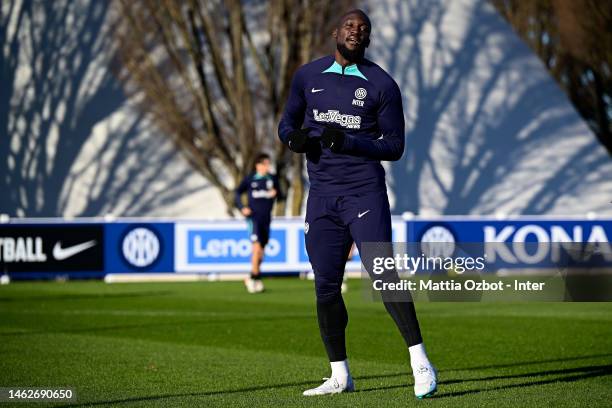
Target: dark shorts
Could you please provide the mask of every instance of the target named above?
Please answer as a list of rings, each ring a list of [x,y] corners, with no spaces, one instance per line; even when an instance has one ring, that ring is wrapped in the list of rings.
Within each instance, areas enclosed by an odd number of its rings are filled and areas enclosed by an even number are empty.
[[[392,232],[390,209],[387,193],[383,190],[378,192],[338,197],[326,197],[308,196],[305,230],[305,240],[307,252],[315,274],[315,285],[318,298],[334,296],[340,292],[346,262],[353,241],[361,253],[361,243],[366,242],[391,242]]]
[[[260,217],[254,216],[248,218],[247,221],[249,227],[249,231],[250,239],[253,243],[258,241],[263,247],[268,243],[270,232],[270,227],[271,219],[268,217]]]

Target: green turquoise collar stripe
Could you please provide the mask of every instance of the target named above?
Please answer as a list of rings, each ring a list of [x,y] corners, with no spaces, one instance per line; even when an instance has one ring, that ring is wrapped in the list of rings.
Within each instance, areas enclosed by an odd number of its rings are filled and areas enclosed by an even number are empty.
[[[335,61],[334,61],[332,65],[330,67],[323,71],[323,73],[333,73],[342,74],[342,66]]]
[[[344,69],[344,74],[347,75],[356,76],[361,78],[367,81],[368,79],[362,74],[356,63],[352,65],[348,66]],[[323,73],[334,73],[341,74],[343,73],[342,66],[338,63],[335,60],[330,67],[323,71]]]

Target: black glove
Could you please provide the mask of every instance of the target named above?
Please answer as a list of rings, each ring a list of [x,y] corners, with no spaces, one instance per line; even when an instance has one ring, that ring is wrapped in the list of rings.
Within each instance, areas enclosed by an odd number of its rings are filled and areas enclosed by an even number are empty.
[[[336,129],[329,128],[325,128],[321,136],[322,145],[327,148],[330,148],[331,152],[337,153],[341,152],[344,144],[345,139],[345,135],[343,131]]]
[[[305,153],[308,149],[309,146],[308,135],[311,129],[309,127],[304,129],[294,130],[289,133],[287,145],[288,145],[289,149],[296,153]]]

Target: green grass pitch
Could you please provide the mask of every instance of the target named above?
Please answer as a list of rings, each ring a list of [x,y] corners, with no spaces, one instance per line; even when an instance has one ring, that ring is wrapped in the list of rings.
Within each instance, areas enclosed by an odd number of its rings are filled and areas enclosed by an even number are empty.
[[[120,284],[108,285],[101,282],[16,283],[0,287],[0,387],[75,387],[78,402],[55,404],[59,406],[194,407],[320,406],[443,407],[612,406],[612,303],[417,303],[417,308],[429,355],[439,370],[440,383],[436,397],[422,401],[414,398],[406,348],[382,304],[365,300],[359,281],[349,281],[350,290],[345,297],[349,311],[348,350],[357,393],[305,398],[300,392],[317,384],[330,373],[316,325],[313,282],[287,278],[266,280],[267,292],[260,295],[247,295],[241,282]]]

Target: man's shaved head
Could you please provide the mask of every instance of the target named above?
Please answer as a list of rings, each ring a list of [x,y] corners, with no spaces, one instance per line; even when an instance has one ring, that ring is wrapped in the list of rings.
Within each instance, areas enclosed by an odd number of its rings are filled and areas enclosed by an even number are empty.
[[[361,17],[367,24],[370,29],[370,31],[372,27],[371,22],[368,16],[363,10],[359,9],[353,9],[343,14],[338,21],[337,26],[341,27],[345,20],[351,16],[352,15],[357,15]]]
[[[347,12],[341,16],[335,29],[331,36],[336,40],[337,51],[346,61],[353,62],[359,62],[364,58],[365,50],[369,45],[370,41],[371,22],[365,12],[359,9],[355,9]]]

